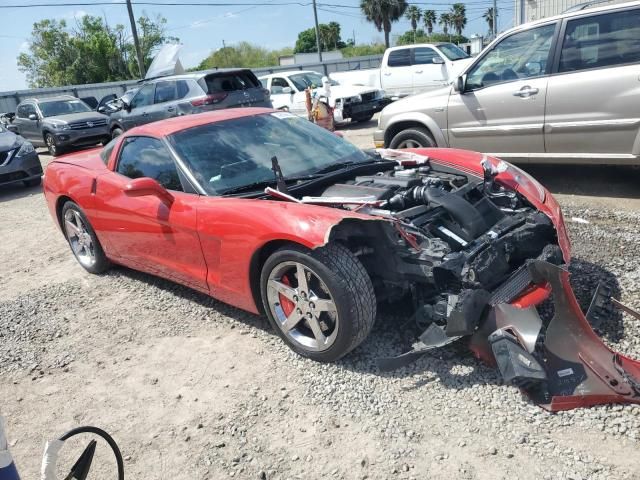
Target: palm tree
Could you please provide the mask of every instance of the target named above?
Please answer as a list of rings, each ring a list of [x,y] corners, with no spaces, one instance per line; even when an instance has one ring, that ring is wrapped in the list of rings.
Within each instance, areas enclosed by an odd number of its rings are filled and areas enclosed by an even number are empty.
[[[445,35],[448,33],[448,29],[452,22],[451,14],[449,13],[442,13],[440,16],[439,23],[443,28],[443,32]]]
[[[405,17],[410,21],[413,32],[413,40],[415,44],[416,33],[417,27],[422,15],[421,11],[416,5],[411,5],[406,9]]]
[[[451,18],[451,24],[455,29],[458,36],[462,35],[462,32],[467,23],[466,12],[466,8],[464,4],[460,3],[455,3],[452,7],[450,14]]]
[[[483,15],[483,19],[487,22],[489,29],[490,36],[491,35],[493,35],[494,29],[494,16],[493,7],[489,7],[485,13]],[[496,20],[498,15],[498,11],[496,9]]]
[[[435,11],[433,10],[425,9],[423,13],[423,19],[425,26],[426,26],[428,35],[431,35],[433,31],[433,27],[436,22],[437,24],[437,16]]]
[[[390,46],[389,37],[392,22],[399,20],[404,14],[408,6],[406,0],[361,0],[360,7],[367,20],[373,23],[380,32],[384,31],[385,39],[385,45],[387,48]]]

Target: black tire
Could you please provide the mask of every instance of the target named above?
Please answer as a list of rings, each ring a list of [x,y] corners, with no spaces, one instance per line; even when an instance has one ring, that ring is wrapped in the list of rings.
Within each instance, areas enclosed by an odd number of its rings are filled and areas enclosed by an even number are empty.
[[[37,177],[29,180],[24,181],[23,183],[25,186],[26,187],[35,187],[41,185],[42,179],[41,177]]]
[[[403,130],[395,135],[392,139],[388,147],[394,149],[401,148],[428,148],[437,146],[431,134],[427,129],[419,127],[413,127],[409,129]]]
[[[354,116],[352,119],[352,120],[360,123],[364,123],[368,122],[373,118],[374,114],[375,113],[373,113],[369,114],[360,116]]]
[[[58,145],[54,135],[50,133],[46,133],[44,136],[44,141],[50,155],[56,157],[63,153],[63,148]]]
[[[75,203],[71,201],[67,201],[62,207],[61,216],[61,228],[74,255],[82,267],[89,272],[95,274],[100,274],[107,270],[111,264],[107,258],[101,245],[90,223],[81,208]],[[65,227],[65,217],[69,211],[77,213],[83,222],[87,232],[91,238],[93,245],[93,249],[95,261],[92,265],[88,265],[82,262],[74,250],[67,230]]]
[[[117,127],[111,131],[111,138],[114,139],[124,133],[124,132],[121,128]]]
[[[345,247],[338,244],[330,244],[314,250],[295,245],[283,247],[272,254],[265,263],[262,269],[260,283],[261,293],[264,309],[273,328],[290,348],[302,356],[321,362],[334,362],[356,348],[367,337],[373,326],[376,315],[376,301],[371,279],[359,259]],[[326,286],[334,302],[339,320],[337,334],[330,347],[322,351],[309,350],[302,345],[290,340],[282,330],[279,323],[274,317],[267,295],[267,283],[271,272],[285,262],[297,262],[310,269]]]

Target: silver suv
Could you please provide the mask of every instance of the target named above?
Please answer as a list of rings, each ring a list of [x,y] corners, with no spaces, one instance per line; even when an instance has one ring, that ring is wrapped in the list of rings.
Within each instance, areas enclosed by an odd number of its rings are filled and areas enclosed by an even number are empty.
[[[393,103],[382,111],[374,138],[377,147],[405,148],[422,146],[455,147],[490,153],[511,161],[521,162],[640,164],[640,1],[568,13],[519,26],[506,32],[489,45],[452,85]]]
[[[26,99],[17,106],[16,113],[10,128],[36,146],[46,146],[52,156],[56,156],[71,147],[94,145],[100,142],[106,143],[110,139],[107,116],[93,110],[79,98],[67,95],[36,99]]]
[[[132,98],[122,97],[113,104],[116,113],[111,113],[110,131],[113,138],[127,130],[136,126],[177,116],[233,107],[264,107],[271,108],[270,93],[249,69],[221,69],[219,70],[190,73],[145,80]]]

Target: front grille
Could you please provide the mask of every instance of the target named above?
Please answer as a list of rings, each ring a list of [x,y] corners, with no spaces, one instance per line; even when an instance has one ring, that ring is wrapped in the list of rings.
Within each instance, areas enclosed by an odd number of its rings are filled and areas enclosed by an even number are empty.
[[[361,94],[362,100],[364,102],[369,102],[374,100],[376,96],[376,92],[371,92],[367,93]]]
[[[77,122],[69,124],[70,129],[74,130],[85,129],[100,127],[104,126],[108,123],[106,119],[99,119],[97,120]]]
[[[25,171],[20,171],[18,172],[13,172],[5,174],[0,174],[0,184],[20,180],[25,178],[28,176]]]

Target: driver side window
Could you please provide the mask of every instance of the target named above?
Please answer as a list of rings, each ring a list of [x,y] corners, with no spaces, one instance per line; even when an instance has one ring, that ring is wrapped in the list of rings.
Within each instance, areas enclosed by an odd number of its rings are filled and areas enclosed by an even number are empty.
[[[547,62],[556,26],[555,23],[531,29],[513,34],[499,42],[467,75],[467,90],[474,90],[494,84],[541,76],[547,72]]]
[[[275,77],[272,79],[271,86],[271,93],[274,94],[278,94],[283,93],[283,89],[290,86],[284,78]]]
[[[177,168],[174,159],[163,143],[159,140],[154,138],[153,137],[130,137],[125,140],[120,152],[117,168],[117,172],[132,179],[144,177],[153,178],[164,187],[169,190],[183,191]]]
[[[131,101],[131,109],[152,105],[154,101],[155,84],[148,84],[143,86],[140,90]]]

